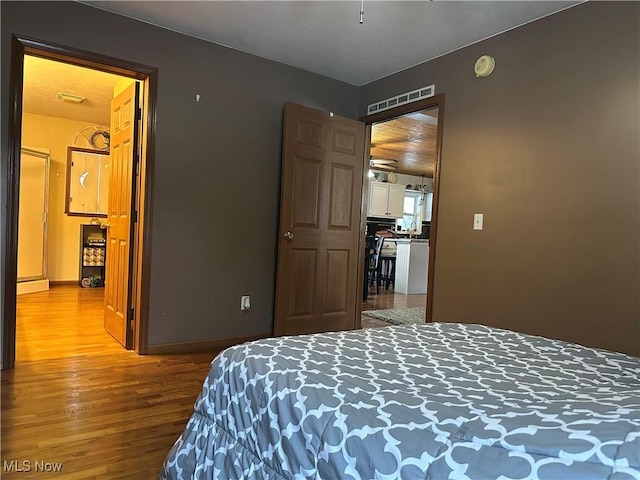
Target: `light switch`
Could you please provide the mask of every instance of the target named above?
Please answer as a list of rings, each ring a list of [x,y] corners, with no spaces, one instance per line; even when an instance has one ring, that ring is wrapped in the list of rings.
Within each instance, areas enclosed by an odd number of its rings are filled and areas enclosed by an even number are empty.
[[[252,307],[251,306],[250,296],[246,295],[242,296],[241,297],[241,310],[248,310]]]
[[[479,213],[475,213],[474,216],[473,229],[476,230],[483,230],[483,214]]]

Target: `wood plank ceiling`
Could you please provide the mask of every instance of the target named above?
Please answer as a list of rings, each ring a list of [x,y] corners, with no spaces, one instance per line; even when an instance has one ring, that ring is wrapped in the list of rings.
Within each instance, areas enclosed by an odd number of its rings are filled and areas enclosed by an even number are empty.
[[[411,175],[433,177],[436,159],[437,115],[437,109],[426,111],[416,112],[372,125],[372,133],[370,155],[374,159],[396,160],[398,169],[394,172]]]

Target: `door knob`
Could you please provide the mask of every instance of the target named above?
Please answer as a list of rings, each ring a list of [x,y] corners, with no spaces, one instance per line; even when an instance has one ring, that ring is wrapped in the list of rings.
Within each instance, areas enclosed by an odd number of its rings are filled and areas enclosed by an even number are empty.
[[[285,239],[290,240],[292,240],[294,238],[294,234],[292,232],[288,231],[283,235]]]

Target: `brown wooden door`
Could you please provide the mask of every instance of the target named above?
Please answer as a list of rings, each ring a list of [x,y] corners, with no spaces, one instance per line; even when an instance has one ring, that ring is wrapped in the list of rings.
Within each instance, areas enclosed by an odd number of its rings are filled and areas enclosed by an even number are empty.
[[[354,329],[361,299],[358,287],[358,264],[360,240],[361,203],[363,183],[365,125],[357,121],[294,104],[286,104],[285,109],[280,216],[274,335],[286,335]]]
[[[131,86],[114,98],[111,107],[110,172],[108,210],[105,284],[104,325],[105,330],[124,346],[131,349],[132,337],[132,328],[127,324],[132,318],[130,306],[131,276],[132,217],[134,193],[134,170],[136,151],[138,99],[138,83],[134,82]]]

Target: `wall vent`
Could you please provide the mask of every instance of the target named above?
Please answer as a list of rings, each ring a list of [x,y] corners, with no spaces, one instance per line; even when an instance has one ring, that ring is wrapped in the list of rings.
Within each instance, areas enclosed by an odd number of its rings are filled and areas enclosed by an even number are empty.
[[[435,84],[434,84],[408,92],[399,95],[368,105],[367,114],[371,114],[386,110],[401,105],[419,100],[425,98],[434,96],[435,92]]]

